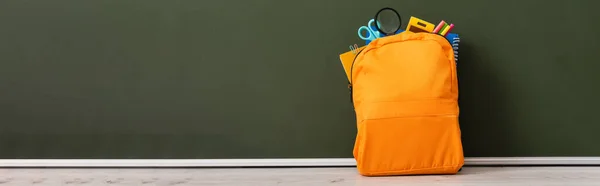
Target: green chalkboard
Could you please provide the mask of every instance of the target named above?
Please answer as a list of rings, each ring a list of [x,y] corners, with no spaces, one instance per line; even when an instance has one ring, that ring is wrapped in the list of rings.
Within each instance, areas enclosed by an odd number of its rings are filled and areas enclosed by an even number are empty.
[[[466,156],[474,157],[505,156],[600,156],[600,148],[595,145],[600,139],[600,120],[596,113],[600,104],[600,88],[595,81],[600,79],[600,35],[598,1],[588,0],[518,0],[489,1],[473,0],[450,1],[442,0],[402,1],[392,0],[311,0],[299,1],[255,0],[168,1],[164,0],[114,0],[92,1],[68,0],[2,0],[0,4],[0,158],[299,158],[328,158],[351,157],[356,130],[353,110],[346,87],[347,81],[338,59],[339,54],[347,51],[350,44],[363,43],[356,35],[356,29],[367,22],[379,8],[390,6],[401,12],[405,25],[411,15],[436,23],[443,19],[456,25],[454,31],[461,36],[459,71],[462,134]]]

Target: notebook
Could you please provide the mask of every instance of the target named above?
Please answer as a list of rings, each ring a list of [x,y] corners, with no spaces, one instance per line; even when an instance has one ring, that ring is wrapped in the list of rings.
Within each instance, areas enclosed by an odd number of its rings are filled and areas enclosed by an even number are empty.
[[[358,52],[356,54],[352,51],[348,51],[340,55],[340,60],[341,62],[348,79],[350,82],[350,72],[352,64],[353,61]],[[355,51],[360,51],[366,47],[366,44],[365,46],[360,47]]]

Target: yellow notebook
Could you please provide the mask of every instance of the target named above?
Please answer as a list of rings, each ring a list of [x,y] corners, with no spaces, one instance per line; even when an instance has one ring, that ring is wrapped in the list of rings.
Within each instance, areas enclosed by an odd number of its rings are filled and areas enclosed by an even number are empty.
[[[340,60],[341,62],[348,79],[350,82],[350,73],[352,64],[354,59],[357,54],[356,54],[351,51],[349,51],[342,54],[340,54]],[[366,45],[357,49],[356,51],[360,51],[366,47]]]

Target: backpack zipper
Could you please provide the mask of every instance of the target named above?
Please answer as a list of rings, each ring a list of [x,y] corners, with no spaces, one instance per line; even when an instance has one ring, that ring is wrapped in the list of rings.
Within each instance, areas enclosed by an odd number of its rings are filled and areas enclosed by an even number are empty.
[[[353,90],[352,86],[353,82],[353,69],[355,62],[355,61],[359,55],[364,49],[364,48],[358,52],[355,56],[351,65],[350,73],[350,77],[348,86],[350,98],[350,102],[351,102],[353,107],[354,107],[353,96]]]
[[[365,47],[364,49],[360,50],[355,56],[352,63],[350,71],[350,77],[348,86],[350,97],[350,101],[354,108],[353,95],[353,86],[352,88],[353,80],[353,69],[355,62],[355,61],[362,51],[366,49]],[[453,56],[454,54],[454,50],[452,44],[453,43],[446,38],[438,34],[423,32],[424,33],[428,34],[432,34],[443,38],[446,42],[447,41],[453,51]],[[454,78],[452,76],[451,78],[451,84],[450,91],[453,91]],[[452,68],[452,64],[450,64],[450,69],[454,77],[454,74],[456,74],[455,70]],[[391,44],[389,43],[388,43],[384,45]]]

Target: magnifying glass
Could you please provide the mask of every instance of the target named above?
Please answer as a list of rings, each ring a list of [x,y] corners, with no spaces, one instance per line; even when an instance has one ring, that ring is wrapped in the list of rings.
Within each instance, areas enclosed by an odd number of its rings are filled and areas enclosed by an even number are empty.
[[[397,11],[392,8],[386,7],[387,8],[383,8],[378,11],[374,18],[376,20],[375,23],[376,28],[379,32],[385,36],[393,35],[400,29],[402,22],[401,17],[398,13]]]

